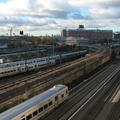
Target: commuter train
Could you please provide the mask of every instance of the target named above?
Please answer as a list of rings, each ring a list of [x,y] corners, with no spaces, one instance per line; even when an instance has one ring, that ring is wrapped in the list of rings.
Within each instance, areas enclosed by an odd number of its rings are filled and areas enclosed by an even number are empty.
[[[85,50],[84,51],[69,53],[67,53],[59,55],[55,55],[47,57],[38,58],[26,60],[23,61],[13,62],[2,64],[0,64],[0,78],[10,76],[21,73],[28,71],[37,70],[35,69],[45,68],[45,67],[54,65],[60,61],[60,59],[65,61],[66,60],[70,59],[68,58],[73,58],[79,55],[80,53],[80,55],[84,55],[88,52]]]
[[[54,60],[48,60],[50,61],[45,61],[34,63],[21,65],[15,66],[10,67],[0,68],[0,78],[10,76],[17,74],[18,74],[30,71],[36,70],[42,68],[43,68],[57,64],[56,63],[56,61]]]
[[[61,60],[60,59],[60,55],[53,55],[51,56],[38,58],[30,59],[28,59],[20,61],[7,63],[0,64],[0,68],[11,67],[21,65],[33,63],[44,61],[49,60],[55,59],[57,61]],[[77,52],[67,53],[61,54],[61,59],[65,59],[71,57],[78,56],[80,54],[81,55],[85,55],[87,52],[87,50],[82,50],[84,51]]]
[[[54,87],[38,95],[37,96],[30,99],[12,108],[0,114],[0,120],[36,120],[44,118],[47,113],[48,113],[56,107],[57,107],[62,103],[68,99],[69,95],[69,91],[67,86],[65,85],[55,85]]]

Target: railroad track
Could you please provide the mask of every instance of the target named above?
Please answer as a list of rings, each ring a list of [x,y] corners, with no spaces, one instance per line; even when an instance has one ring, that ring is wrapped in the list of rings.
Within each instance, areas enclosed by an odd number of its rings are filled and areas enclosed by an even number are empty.
[[[59,67],[44,71],[36,73],[35,75],[29,76],[26,78],[21,79],[17,81],[15,81],[1,85],[0,86],[0,94],[5,93],[5,92],[10,90],[13,89],[14,89],[21,86],[26,85],[26,83],[29,84],[27,83],[31,83],[39,79],[44,77],[45,79],[48,75],[50,79],[50,74],[52,78],[52,75],[57,76],[58,73],[59,75],[61,71],[66,71],[73,67],[74,65],[74,68],[78,66],[79,65],[81,65],[82,66],[84,61],[88,61],[85,63],[89,64],[87,63],[91,64],[89,63],[94,62],[93,59],[95,60],[96,59],[97,61],[97,57],[100,55],[98,53],[102,54],[100,53],[103,52],[104,54],[105,50],[104,48],[100,49],[96,52],[97,54],[95,55],[94,53],[94,56],[83,58],[81,58],[77,60],[70,62],[62,64],[64,65],[59,66]],[[41,81],[40,85],[41,84],[44,82],[47,82],[45,81]]]
[[[118,67],[116,66],[112,66],[106,70],[102,73],[103,72],[99,73],[99,75],[98,76],[93,79],[94,78],[90,78],[93,80],[87,81],[87,82],[84,86],[83,84],[81,88],[81,85],[77,87],[69,93],[71,94],[68,103],[62,107],[62,108],[55,112],[55,114],[50,115],[49,118],[44,119],[47,120],[50,118],[52,119],[50,120],[68,120],[70,116],[70,114],[73,114],[75,109],[77,110],[80,107],[78,106],[82,106],[85,102],[86,100],[83,99],[88,98],[86,99],[90,98],[91,90],[92,92],[94,88],[95,89],[97,90],[100,86],[102,86],[103,83],[104,85],[104,81],[101,79],[103,75],[104,77],[105,78],[110,75],[111,71],[111,69],[115,69]],[[99,79],[97,82],[96,79]],[[73,95],[73,91],[75,91],[74,93]],[[62,114],[63,109],[64,111]],[[94,84],[95,82],[96,84],[96,85]],[[80,88],[79,89],[79,90],[76,89]],[[74,102],[73,100],[74,98]],[[99,84],[99,87],[98,86]],[[78,98],[80,99],[77,99]]]
[[[120,98],[119,100],[115,105],[107,119],[108,120],[119,120],[120,118]]]
[[[100,99],[95,103],[91,109],[89,109],[89,110],[81,120],[93,120],[97,119],[97,115],[98,117],[101,111],[102,109],[103,111],[103,108],[107,102],[109,102],[112,97],[114,93],[114,92],[119,85],[119,81],[115,81],[115,82],[111,84],[111,85],[108,89],[108,90],[104,92],[106,93],[103,93]],[[119,119],[116,119],[114,116],[114,120],[117,120]]]
[[[49,81],[53,80],[53,79],[61,74],[63,74],[70,71],[75,68],[78,68],[78,66],[83,66],[83,63],[86,59],[86,61],[92,59],[94,59],[95,56],[97,57],[98,56],[100,57],[98,53],[100,53],[101,54],[105,54],[103,53],[107,51],[105,51],[100,49],[99,52],[96,52],[96,54],[94,54],[94,56],[86,57],[87,58],[82,58],[79,60],[77,60],[73,62],[66,63],[60,66],[61,67],[54,68],[51,70],[45,71],[41,73],[41,72],[29,77],[22,79],[21,80],[12,82],[3,86],[0,86],[0,97],[1,95],[0,99],[0,103],[1,103],[16,96],[20,95],[25,93],[33,88],[38,87],[36,86],[44,85],[44,83],[49,83]],[[92,60],[90,61],[91,63],[92,61]],[[102,50],[102,53],[101,52]]]

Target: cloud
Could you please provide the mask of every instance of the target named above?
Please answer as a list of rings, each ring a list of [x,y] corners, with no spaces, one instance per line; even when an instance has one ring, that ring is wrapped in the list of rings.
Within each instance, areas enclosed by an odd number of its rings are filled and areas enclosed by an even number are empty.
[[[119,0],[113,0],[115,1],[111,0],[94,0],[96,1],[90,0],[69,0],[69,2],[72,6],[73,5],[81,7],[96,7],[103,8],[116,7],[120,7],[120,3]]]
[[[120,8],[119,10],[118,10],[114,8],[104,9],[99,9],[93,8],[95,9],[90,9],[90,14],[92,18],[105,19],[116,19],[120,18],[120,16],[119,12]]]
[[[53,27],[53,26],[57,28],[55,18],[58,19],[66,19],[68,18],[70,13],[76,11],[77,11],[77,9],[69,4],[67,0],[44,0],[44,2],[40,0],[9,0],[8,2],[4,3],[0,3],[0,15],[4,17],[0,17],[0,27],[2,24],[2,26],[4,25],[3,29],[5,28],[6,31],[6,27],[4,26],[10,26],[14,28],[19,26],[19,28],[23,27],[24,26],[28,26],[24,28],[31,30],[30,29],[32,30],[32,25],[34,29],[37,26],[39,26],[39,29],[44,26],[43,30],[45,27],[46,29],[45,25],[49,25]],[[29,26],[31,27],[28,27]]]
[[[100,27],[102,28],[110,25],[114,26],[112,27],[116,26],[120,27],[119,23],[120,21],[120,13],[119,15],[120,8],[120,4],[119,0],[94,0],[96,1],[90,0],[43,0],[45,1],[39,0],[7,0],[7,2],[1,3],[0,1],[0,31],[5,31],[10,27],[11,27],[15,30],[19,30],[23,29],[27,31],[50,30],[59,30],[59,31],[64,27],[73,28],[77,28],[79,24],[82,24],[86,26],[84,27],[95,28]]]
[[[9,15],[26,16],[37,16],[44,17],[42,16],[47,17],[58,17],[59,13],[65,14],[65,15],[62,15],[64,16],[68,14],[71,12],[76,11],[76,8],[75,8],[69,4],[67,0],[56,0],[58,1],[54,0],[44,0],[44,2],[40,0],[10,0],[12,1],[8,1],[6,4],[1,3],[0,6],[0,14],[3,15]],[[61,14],[59,15],[62,16]]]
[[[1,27],[5,26],[3,27],[7,26],[5,27],[9,26],[14,27],[12,28],[23,26],[29,26],[27,25],[32,26],[39,26],[48,25],[48,23],[51,24],[55,24],[57,23],[53,20],[49,18],[46,18],[42,19],[44,18],[38,19],[40,18],[35,18],[29,17],[31,18],[26,19],[15,17],[0,17],[0,25]]]

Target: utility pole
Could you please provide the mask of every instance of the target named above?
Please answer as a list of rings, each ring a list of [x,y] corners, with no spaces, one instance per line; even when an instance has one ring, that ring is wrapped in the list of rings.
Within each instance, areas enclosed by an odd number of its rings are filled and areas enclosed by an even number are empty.
[[[79,57],[80,55],[80,41],[79,43]]]
[[[61,57],[61,52],[60,55],[60,66],[62,62]]]
[[[27,72],[28,72],[27,61],[27,55],[26,46],[26,42],[24,46],[25,50],[24,48],[25,52],[25,67]]]

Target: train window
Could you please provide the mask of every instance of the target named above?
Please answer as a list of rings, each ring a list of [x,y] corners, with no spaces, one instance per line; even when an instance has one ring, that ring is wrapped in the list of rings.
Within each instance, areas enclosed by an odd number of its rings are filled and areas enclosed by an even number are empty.
[[[43,107],[42,107],[40,108],[39,109],[39,113],[43,111]]]
[[[58,96],[56,96],[55,99],[55,101],[58,101]]]
[[[30,120],[32,117],[31,113],[30,116],[29,114],[26,118],[26,120]]]
[[[52,104],[52,100],[50,103],[49,101],[49,106],[53,105]]]
[[[48,105],[49,104],[44,105],[44,109],[45,109],[49,106]]]
[[[66,89],[66,94],[68,94],[68,91]]]
[[[37,109],[34,113],[33,111],[33,116],[36,116],[38,114]]]
[[[64,95],[64,94],[62,94],[61,96],[63,99]]]
[[[24,118],[20,120],[25,120],[25,118]]]

